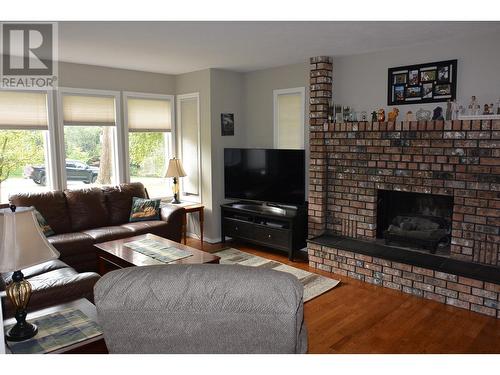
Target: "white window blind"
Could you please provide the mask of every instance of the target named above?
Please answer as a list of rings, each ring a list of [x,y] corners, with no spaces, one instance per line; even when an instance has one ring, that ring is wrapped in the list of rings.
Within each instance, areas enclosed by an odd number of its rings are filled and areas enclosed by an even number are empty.
[[[97,96],[71,95],[65,95],[62,97],[63,117],[64,125],[91,126],[116,126],[115,105],[115,97]]]
[[[127,114],[129,131],[139,131],[143,132],[148,131],[171,131],[171,114],[172,108],[170,100],[156,99],[130,98],[127,101]]]
[[[301,93],[292,93],[290,94],[279,94],[277,97],[277,136],[278,140],[277,147],[283,149],[300,149],[304,147],[304,136],[303,101]]]
[[[0,91],[0,129],[15,129],[38,130],[48,130],[48,116],[47,93],[4,91]]]
[[[187,175],[187,176],[183,178],[182,185],[184,195],[199,195],[199,143],[198,134],[199,130],[198,121],[198,98],[193,97],[180,100],[180,118],[181,134],[182,162]]]

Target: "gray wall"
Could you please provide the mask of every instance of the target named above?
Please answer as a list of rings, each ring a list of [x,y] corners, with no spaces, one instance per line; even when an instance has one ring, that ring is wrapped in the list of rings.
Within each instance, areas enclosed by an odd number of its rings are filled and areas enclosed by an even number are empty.
[[[496,33],[487,35],[476,35],[464,38],[414,46],[406,48],[393,49],[374,53],[342,57],[333,57],[333,95],[335,103],[352,106],[357,111],[363,110],[370,112],[378,108],[390,109],[387,104],[387,74],[388,68],[406,65],[453,59],[458,59],[457,94],[457,101],[463,105],[468,105],[471,96],[475,94],[481,104],[495,102],[500,96],[500,35]],[[409,109],[415,113],[418,108],[432,109],[439,105],[444,108],[445,104],[432,103],[428,104],[398,106],[400,113],[399,119],[403,120],[405,114]]]
[[[171,75],[145,72],[89,65],[59,62],[59,79],[58,86],[67,87],[108,90],[125,91],[131,91],[171,95],[175,94],[175,90],[176,76]]]
[[[217,69],[211,69],[211,94],[212,142],[212,198],[213,208],[212,219],[215,221],[211,224],[212,232],[206,235],[211,239],[220,240],[220,204],[224,203],[224,181],[223,152],[224,148],[239,147],[245,147],[245,135],[246,125],[243,113],[242,91],[243,87],[243,74]],[[235,129],[234,136],[221,136],[221,113],[233,113],[235,121]]]
[[[228,147],[250,147],[273,148],[273,90],[297,87],[306,87],[305,131],[307,135],[309,68],[309,61],[300,64],[296,64],[246,73],[238,73],[216,69],[209,69],[176,76],[60,62],[60,85],[70,87],[147,92],[162,94],[182,94],[198,92],[200,96],[201,153],[202,157],[202,200],[206,208],[205,237],[212,241],[220,239],[220,205],[223,201],[223,148]],[[387,69],[391,67],[458,58],[458,101],[467,105],[471,95],[476,95],[481,103],[496,101],[500,95],[500,75],[498,71],[500,56],[500,38],[496,34],[470,37],[360,55],[335,57],[333,51],[325,51],[321,54],[334,56],[334,100],[340,104],[353,106],[356,111],[371,111],[382,106],[387,109]],[[224,112],[235,113],[235,136],[221,137],[220,116]],[[430,105],[400,106],[401,116],[411,108],[415,112],[419,107],[434,108],[437,104]]]
[[[244,74],[243,79],[243,103],[246,128],[245,129],[246,147],[252,147],[273,148],[273,90],[278,89],[284,89],[298,87],[306,87],[306,120],[308,117],[308,106],[309,64],[307,61],[302,64],[295,64],[252,72]]]

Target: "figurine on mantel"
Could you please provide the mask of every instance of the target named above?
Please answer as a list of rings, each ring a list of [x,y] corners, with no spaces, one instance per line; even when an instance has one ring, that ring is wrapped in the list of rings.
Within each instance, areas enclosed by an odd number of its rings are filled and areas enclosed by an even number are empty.
[[[444,120],[442,113],[443,111],[442,107],[438,106],[433,110],[433,113],[432,120],[437,120],[439,121]]]
[[[496,114],[500,115],[500,97],[497,102],[496,109]]]
[[[474,115],[478,114],[476,112],[478,104],[477,101],[476,96],[472,96],[471,98],[471,102],[469,103],[468,110],[468,114],[470,115]]]
[[[375,111],[374,110],[371,114],[372,122],[377,122],[377,112]]]
[[[406,114],[405,119],[406,122],[415,121],[415,116],[412,111],[408,111]]]
[[[377,120],[380,122],[384,122],[385,120],[385,110],[381,108],[381,109],[378,110],[377,115]]]
[[[490,110],[488,104],[484,104],[483,113],[481,114],[485,115],[489,115],[490,114]]]
[[[426,110],[422,108],[420,108],[416,113],[416,117],[417,121],[427,121],[431,119],[431,112],[430,110]]]
[[[350,119],[351,113],[351,108],[348,106],[344,106],[343,109],[343,122],[346,123],[351,121],[351,117]]]
[[[399,114],[399,109],[395,107],[393,107],[392,111],[388,113],[388,121],[391,122],[396,122]]]
[[[489,113],[490,115],[494,115],[495,114],[494,109],[494,104],[492,103],[490,103],[489,108]]]

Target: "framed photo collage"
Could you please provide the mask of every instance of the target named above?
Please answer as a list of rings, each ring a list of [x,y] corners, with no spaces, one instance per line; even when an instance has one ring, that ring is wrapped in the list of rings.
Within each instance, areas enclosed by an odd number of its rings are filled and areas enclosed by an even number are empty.
[[[388,105],[400,105],[422,103],[443,102],[456,99],[457,60],[444,61],[415,65],[405,66],[388,69]]]

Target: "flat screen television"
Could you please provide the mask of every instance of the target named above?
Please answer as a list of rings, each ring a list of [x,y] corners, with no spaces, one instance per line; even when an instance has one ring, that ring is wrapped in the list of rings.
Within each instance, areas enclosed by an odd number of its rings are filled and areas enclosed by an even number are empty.
[[[269,202],[282,204],[299,205],[305,203],[305,150],[254,149],[224,148],[224,182],[226,199],[234,199]]]

